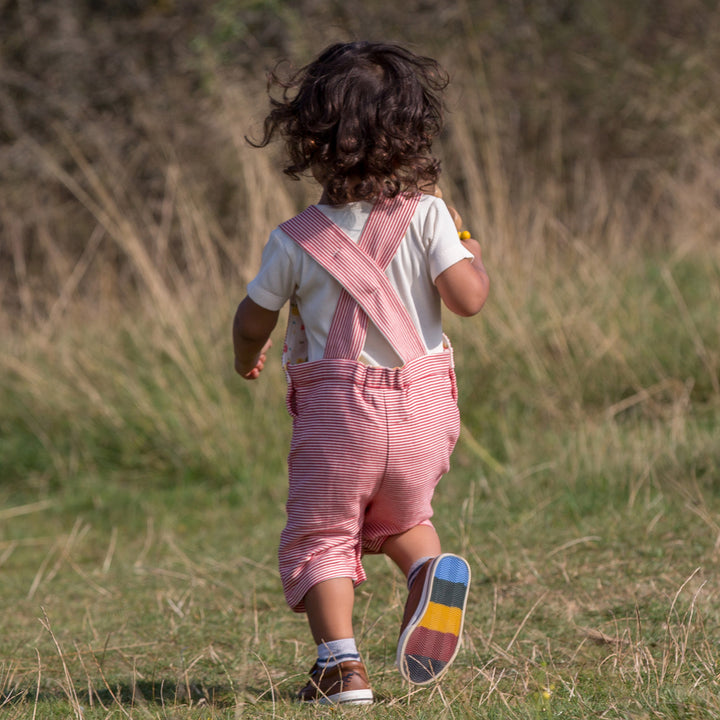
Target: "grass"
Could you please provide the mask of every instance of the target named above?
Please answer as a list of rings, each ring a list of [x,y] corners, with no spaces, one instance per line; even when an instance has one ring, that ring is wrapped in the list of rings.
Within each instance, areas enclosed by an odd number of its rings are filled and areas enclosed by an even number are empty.
[[[403,603],[402,581],[381,557],[367,559],[371,581],[359,591],[356,611],[358,634],[382,702],[374,712],[380,717],[428,716],[455,717],[543,717],[549,714],[682,717],[713,717],[717,712],[717,592],[718,496],[711,483],[687,482],[680,462],[659,463],[645,479],[634,465],[666,437],[658,427],[651,435],[640,424],[621,435],[613,421],[567,434],[567,461],[484,476],[471,466],[470,452],[461,444],[457,466],[437,499],[438,524],[448,546],[468,554],[476,579],[464,648],[453,674],[436,691],[408,691],[392,668],[393,642]],[[20,508],[3,519],[2,566],[4,604],[14,610],[3,615],[2,656],[12,660],[2,668],[3,695],[12,717],[68,717],[83,705],[83,717],[303,717],[309,714],[289,700],[313,657],[303,620],[285,610],[275,570],[274,545],[283,520],[279,501],[268,497],[251,509],[237,490],[216,491],[200,482],[157,488],[110,474],[84,480],[40,506]],[[717,447],[717,434],[693,430],[689,435],[706,450]],[[579,458],[596,458],[599,467],[571,468]],[[73,496],[93,494],[92,507],[80,507]],[[279,492],[282,477],[263,478]]]
[[[713,253],[687,254],[671,266],[662,253],[628,251],[601,268],[594,252],[550,258],[540,279],[521,254],[489,246],[485,257],[495,279],[493,300],[478,319],[448,321],[457,350],[464,432],[436,502],[436,521],[447,547],[469,556],[476,582],[462,652],[454,672],[434,691],[404,687],[393,668],[394,640],[404,601],[401,577],[381,558],[367,558],[370,581],[357,592],[356,629],[380,702],[372,712],[379,717],[707,717],[718,717],[719,633],[717,566],[720,526],[718,399],[713,380],[716,319],[706,303],[718,265]],[[105,316],[65,322],[64,333],[13,335],[12,351],[3,353],[0,571],[3,575],[0,644],[0,699],[9,718],[119,717],[154,718],[304,717],[319,711],[298,708],[291,700],[314,656],[304,621],[285,609],[275,567],[275,547],[283,522],[284,464],[289,428],[283,404],[283,377],[275,361],[260,384],[244,385],[231,374],[225,314],[188,304],[170,322],[150,305],[119,317],[108,334]]]
[[[688,144],[683,167],[672,173],[654,158],[618,173],[592,156],[568,160],[561,106],[547,145],[509,161],[503,119],[470,51],[471,73],[457,76],[463,112],[453,114],[439,147],[445,161],[444,187],[480,240],[492,281],[491,301],[476,319],[446,319],[456,353],[463,429],[450,472],[438,489],[435,521],[447,549],[467,555],[475,578],[462,652],[448,677],[432,690],[405,687],[393,667],[394,645],[404,602],[403,580],[383,557],[366,558],[369,580],[357,593],[355,628],[379,701],[373,709],[344,709],[341,715],[383,718],[720,718],[719,594],[720,474],[720,254],[717,243],[715,132],[704,135],[702,148]],[[160,196],[145,197],[110,138],[80,139],[60,125],[53,144],[30,142],[27,150],[87,232],[80,251],[57,240],[51,216],[39,215],[46,262],[35,268],[16,243],[3,288],[17,287],[16,300],[0,311],[0,620],[0,714],[4,718],[276,718],[337,717],[337,710],[298,707],[292,700],[314,658],[304,618],[286,610],[274,557],[284,520],[285,460],[291,425],[284,409],[284,380],[275,351],[261,381],[250,385],[233,376],[229,328],[269,228],[313,197],[313,188],[279,180],[270,155],[248,150],[241,136],[253,122],[242,87],[217,84],[215,106],[226,149],[223,160],[238,172],[236,234],[227,235],[157,119],[156,174],[163,179]],[[680,112],[677,98],[668,96],[667,111]]]

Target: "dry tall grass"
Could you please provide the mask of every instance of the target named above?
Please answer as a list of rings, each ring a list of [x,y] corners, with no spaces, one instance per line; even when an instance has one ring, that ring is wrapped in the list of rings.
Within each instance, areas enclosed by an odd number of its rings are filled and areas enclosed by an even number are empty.
[[[238,446],[251,455],[258,450],[245,429],[258,420],[238,410],[238,396],[258,405],[279,399],[275,383],[261,383],[248,394],[230,374],[228,319],[255,269],[268,231],[315,196],[310,182],[299,185],[280,179],[272,153],[250,149],[243,139],[262,119],[263,96],[232,84],[221,86],[213,110],[225,150],[223,161],[237,173],[234,233],[221,229],[193,177],[189,177],[158,121],[154,133],[164,189],[159,197],[146,198],[129,179],[109,137],[94,140],[92,161],[73,135],[57,126],[58,153],[52,146],[28,143],[44,172],[84,217],[77,229],[87,235],[70,245],[54,244],[52,224],[38,226],[37,234],[45,247],[43,265],[28,268],[20,233],[14,235],[12,218],[4,217],[14,261],[9,277],[17,284],[18,305],[6,303],[0,321],[7,339],[1,357],[5,388],[26,388],[25,419],[44,443],[59,475],[66,476],[74,462],[53,443],[54,423],[71,416],[79,437],[96,435],[98,424],[120,437],[136,438],[115,450],[122,456],[137,452],[139,465],[158,452],[170,466],[186,461],[178,447],[192,447],[200,463],[230,474]],[[482,374],[481,382],[467,382],[470,419],[474,408],[488,409],[480,396],[488,391],[493,403],[515,400],[531,409],[535,418],[578,419],[589,413],[616,415],[630,408],[654,408],[662,416],[718,397],[719,343],[713,309],[720,299],[717,198],[720,176],[712,159],[719,150],[706,138],[706,148],[689,148],[682,167],[673,174],[658,165],[655,173],[628,163],[616,170],[604,168],[595,157],[579,157],[569,170],[551,166],[562,153],[563,127],[559,119],[547,144],[549,166],[507,154],[490,92],[476,74],[457,74],[447,130],[438,147],[445,160],[445,193],[481,241],[492,278],[492,298],[479,319],[450,325],[459,338],[469,373]],[[639,204],[636,189],[642,183],[647,204]],[[71,169],[57,157],[72,157]]]

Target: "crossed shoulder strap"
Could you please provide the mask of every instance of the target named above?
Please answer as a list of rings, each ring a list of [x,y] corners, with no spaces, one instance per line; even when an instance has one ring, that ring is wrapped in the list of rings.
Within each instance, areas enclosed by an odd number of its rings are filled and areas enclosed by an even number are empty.
[[[298,215],[282,224],[281,228],[340,283],[343,289],[333,320],[324,357],[357,358],[364,344],[368,316],[404,363],[427,353],[424,344],[405,307],[384,273],[404,236],[420,197],[416,195],[380,200],[374,205],[358,243],[353,242],[343,231],[315,206],[311,206]]]

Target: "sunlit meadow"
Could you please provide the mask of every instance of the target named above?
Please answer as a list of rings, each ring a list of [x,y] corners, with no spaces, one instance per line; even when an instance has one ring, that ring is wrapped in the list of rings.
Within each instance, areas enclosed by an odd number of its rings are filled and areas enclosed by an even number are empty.
[[[435,521],[447,550],[468,556],[474,581],[462,652],[448,677],[431,690],[406,687],[392,665],[404,597],[403,578],[383,557],[366,558],[369,580],[356,594],[356,633],[379,700],[372,709],[345,709],[342,714],[426,718],[707,718],[720,717],[720,514],[720,212],[720,125],[710,117],[683,116],[684,97],[647,95],[646,116],[675,118],[685,150],[671,166],[652,155],[605,163],[598,148],[572,146],[572,108],[559,100],[546,106],[544,139],[533,151],[522,146],[478,55],[469,51],[453,72],[448,122],[437,148],[444,162],[443,190],[480,242],[493,287],[486,307],[475,319],[446,318],[455,349],[463,427],[451,471],[438,488]],[[285,608],[274,556],[284,519],[285,461],[290,430],[279,358],[281,327],[264,376],[250,384],[233,375],[230,324],[270,229],[318,195],[309,180],[294,184],[278,172],[277,149],[250,149],[243,136],[257,131],[266,102],[260,85],[211,73],[205,112],[222,145],[222,172],[237,178],[229,199],[234,223],[221,223],[200,179],[189,169],[162,117],[147,115],[143,160],[154,168],[153,192],[148,194],[110,134],[82,135],[60,122],[49,141],[25,138],[41,184],[60,205],[43,205],[43,192],[28,198],[33,224],[0,206],[4,254],[0,365],[0,715],[10,718],[288,718],[336,715],[334,710],[298,707],[292,700],[315,656],[305,621]]]

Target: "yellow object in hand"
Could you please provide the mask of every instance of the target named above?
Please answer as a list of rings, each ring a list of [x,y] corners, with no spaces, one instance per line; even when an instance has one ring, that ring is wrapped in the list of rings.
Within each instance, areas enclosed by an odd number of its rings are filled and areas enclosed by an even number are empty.
[[[471,238],[471,234],[469,231],[465,230],[458,233],[460,240],[467,240]]]

